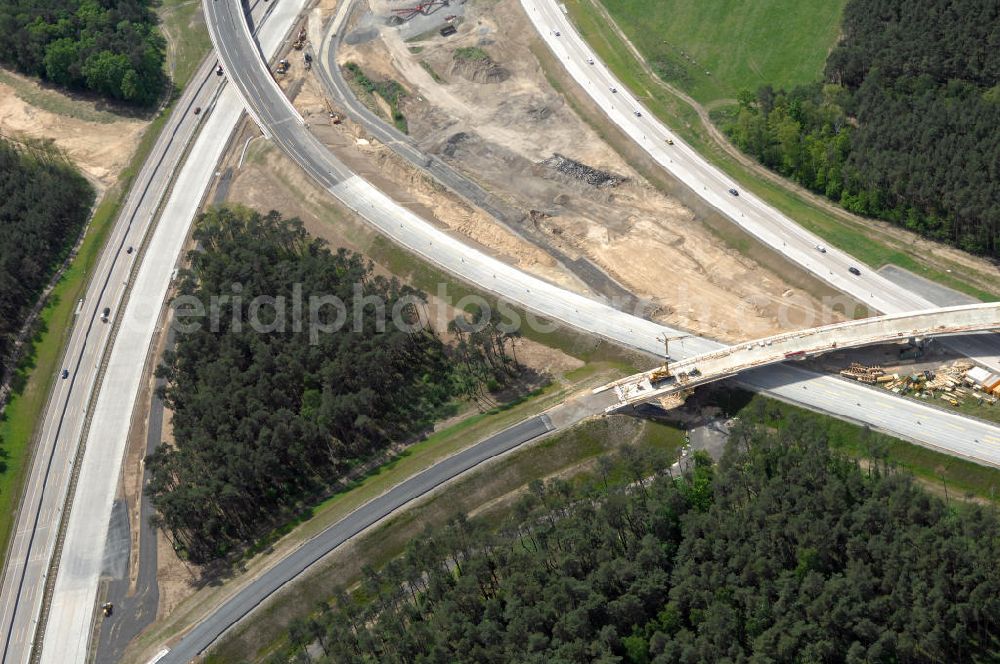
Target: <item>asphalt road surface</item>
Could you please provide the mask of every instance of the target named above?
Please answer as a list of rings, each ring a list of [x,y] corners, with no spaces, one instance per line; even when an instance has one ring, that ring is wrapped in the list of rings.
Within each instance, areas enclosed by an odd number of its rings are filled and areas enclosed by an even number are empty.
[[[187,146],[189,154],[178,174],[173,167],[159,171],[155,157],[146,165],[157,172],[155,183],[172,184],[154,232],[146,239],[140,266],[137,261],[130,293],[116,327],[116,337],[107,358],[99,395],[93,406],[85,452],[80,463],[73,505],[65,526],[65,540],[53,589],[41,654],[42,662],[81,662],[86,660],[95,610],[95,600],[102,567],[104,548],[132,412],[146,357],[170,280],[187,234],[215,168],[242,113],[242,106],[230,85],[219,90],[213,62],[208,61],[182,99],[182,105],[203,107],[202,113],[178,112],[177,121],[184,124],[195,118],[201,123],[197,138]],[[274,6],[270,11],[282,33],[270,29],[270,22],[263,27],[260,38],[276,49],[302,4],[293,1]],[[24,641],[16,635],[6,655],[9,661],[27,661],[30,635]],[[39,565],[35,586],[39,590],[49,553],[31,560]],[[18,610],[15,617],[32,625],[38,613],[38,603],[29,612]],[[173,118],[164,135],[174,134]],[[157,206],[151,205],[146,214],[150,217]],[[197,81],[210,81],[200,88]],[[124,277],[111,283],[122,284]]]
[[[349,117],[364,127],[368,133],[405,160],[472,205],[479,208],[501,223],[512,233],[533,244],[549,255],[586,285],[591,292],[620,303],[620,308],[634,310],[639,306],[638,299],[597,265],[585,257],[570,258],[529,225],[523,223],[526,214],[490,193],[442,160],[421,150],[416,141],[374,114],[353,94],[336,61],[337,50],[344,37],[344,29],[357,5],[357,0],[348,0],[338,7],[336,19],[330,22],[318,55],[319,66],[314,70],[330,98],[337,100]]]
[[[192,660],[217,639],[222,633],[261,603],[337,547],[406,504],[433,491],[463,473],[490,459],[556,429],[548,414],[544,414],[524,421],[440,462],[394,487],[384,494],[366,504],[307,542],[269,569],[182,637],[157,664],[183,664]],[[576,420],[572,419],[563,424],[569,424]]]
[[[395,204],[382,193],[350,172],[305,130],[300,117],[276,87],[253,42],[240,10],[226,2],[206,3],[206,15],[229,74],[237,84],[252,116],[272,139],[328,190],[396,241],[448,271],[560,321],[650,353],[658,353],[661,343],[657,337],[670,329],[620,313],[600,303],[571,294],[523,274],[474,251]],[[740,380],[756,389],[770,390],[772,395],[848,419],[854,419],[931,446],[996,464],[1000,438],[998,427],[963,418],[844,381],[815,375],[789,365],[744,374]],[[235,596],[210,630],[202,622],[174,647],[172,661],[183,661],[184,652],[199,652],[209,645],[227,625],[256,606],[260,599],[241,593]],[[719,346],[708,340],[688,338],[673,346],[679,358]],[[219,128],[235,122],[230,96],[223,95],[226,108],[219,121]],[[213,154],[215,164],[221,151],[195,146],[194,153],[202,165]],[[271,578],[268,574],[258,588],[266,588]],[[201,187],[208,178],[202,171]]]
[[[130,642],[156,618],[159,598],[157,572],[157,537],[151,521],[155,511],[149,498],[144,495],[139,497],[140,507],[136,579],[133,588],[127,564],[124,574],[113,575],[108,581],[102,600],[113,603],[114,611],[110,617],[102,617],[96,637],[95,662],[118,662]],[[147,420],[146,455],[152,454],[162,441],[162,432],[164,409],[163,401],[154,393],[151,397]],[[174,335],[172,327],[167,333],[166,348],[172,347]],[[125,561],[129,560],[133,540],[129,538],[124,554]],[[149,470],[143,466],[143,487],[149,481]],[[165,385],[165,379],[159,378],[154,382],[157,388]],[[109,555],[106,549],[105,558]]]
[[[127,282],[142,260],[143,244],[155,213],[169,187],[172,176],[201,118],[191,112],[196,106],[208,106],[218,87],[213,73],[214,63],[206,60],[176,105],[125,201],[98,262],[74,323],[62,363],[70,377],[57,381],[47,403],[40,434],[35,447],[17,515],[15,529],[6,554],[0,598],[0,622],[3,632],[3,664],[28,661],[35,634],[48,566],[56,544],[57,533],[86,416],[108,342],[117,324]],[[101,322],[102,309],[110,308],[111,321]]]
[[[664,125],[611,73],[577,32],[555,0],[521,0],[521,4],[539,34],[570,75],[612,121],[667,171],[748,233],[789,260],[840,291],[848,294],[878,311],[889,314],[934,308],[933,302],[887,279],[845,252],[825,245],[823,241],[751,193],[744,191],[728,176],[710,164]],[[975,359],[996,371],[1000,371],[1000,339],[994,334],[981,334],[945,342],[953,349]],[[860,276],[849,273],[850,267],[858,267]]]
[[[662,346],[661,335],[676,332],[652,322],[630,316],[599,303],[562,290],[524,274],[470,248],[407,211],[346,168],[308,132],[301,119],[276,85],[251,41],[239,9],[228,2],[214,1],[204,3],[212,37],[250,112],[265,132],[318,183],[393,240],[451,273],[505,297],[530,310],[544,312],[547,317],[605,337],[623,345],[656,354]],[[820,376],[793,366],[785,365],[744,373],[739,381],[752,389],[768,391],[772,396],[851,420],[858,421],[941,450],[1000,465],[1000,429],[990,424],[953,415],[941,410],[835,378]],[[267,572],[257,580],[253,591],[237,592],[219,612],[193,627],[171,650],[164,661],[182,662],[207,648],[224,630],[256,607],[268,594],[281,586],[280,579],[298,574],[311,562],[309,557],[282,563],[282,572]],[[709,340],[688,337],[672,344],[672,354],[683,357],[721,346]],[[349,518],[374,523],[366,507]]]
[[[265,133],[314,180],[386,236],[449,273],[496,294],[528,310],[627,347],[655,355],[662,352],[662,335],[681,336],[681,332],[612,308],[602,302],[583,297],[526,274],[462,243],[459,239],[429,224],[353,173],[308,131],[298,113],[280,90],[253,43],[237,2],[204,2],[211,34],[221,57],[255,120],[263,124]],[[832,377],[819,375],[790,366],[746,373],[740,380],[752,388],[772,390],[774,396],[855,421],[868,422],[873,428],[983,462],[1000,465],[1000,449],[990,442],[997,439],[1000,429],[988,423],[963,418],[929,406]],[[688,336],[670,345],[676,360],[723,347],[716,341]],[[770,372],[784,380],[783,384],[772,377],[763,378]]]

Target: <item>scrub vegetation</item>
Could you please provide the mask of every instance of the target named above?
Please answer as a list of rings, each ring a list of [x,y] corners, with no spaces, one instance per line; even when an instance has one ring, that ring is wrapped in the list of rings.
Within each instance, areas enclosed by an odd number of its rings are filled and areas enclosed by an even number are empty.
[[[353,62],[347,62],[344,66],[346,79],[370,97],[377,94],[389,107],[392,122],[401,132],[408,133],[407,121],[400,109],[400,103],[406,95],[406,91],[397,81],[389,79],[383,80],[373,80],[366,75],[360,66]]]

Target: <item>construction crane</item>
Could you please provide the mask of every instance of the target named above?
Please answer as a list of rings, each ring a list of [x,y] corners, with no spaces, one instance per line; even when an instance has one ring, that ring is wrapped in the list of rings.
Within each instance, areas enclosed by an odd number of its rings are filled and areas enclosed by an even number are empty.
[[[419,14],[429,14],[433,8],[440,6],[449,6],[451,0],[427,0],[417,5],[403,8],[393,9],[393,13],[399,16],[403,21],[408,20]]]
[[[664,364],[660,367],[652,372],[650,376],[650,380],[655,383],[669,378],[671,375],[668,364],[670,360],[669,351],[669,342],[672,340],[681,340],[690,336],[687,334],[673,336],[671,337],[665,333],[661,336],[656,337],[664,342]]]

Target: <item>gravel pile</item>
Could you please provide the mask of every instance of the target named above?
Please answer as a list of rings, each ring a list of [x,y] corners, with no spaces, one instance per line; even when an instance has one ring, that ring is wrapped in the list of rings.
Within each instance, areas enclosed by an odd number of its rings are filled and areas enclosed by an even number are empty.
[[[626,178],[615,174],[593,168],[555,152],[553,156],[541,162],[542,165],[579,180],[595,187],[614,187],[624,182]]]
[[[465,132],[459,132],[449,137],[441,151],[446,157],[453,158],[459,146],[471,138],[469,134]]]

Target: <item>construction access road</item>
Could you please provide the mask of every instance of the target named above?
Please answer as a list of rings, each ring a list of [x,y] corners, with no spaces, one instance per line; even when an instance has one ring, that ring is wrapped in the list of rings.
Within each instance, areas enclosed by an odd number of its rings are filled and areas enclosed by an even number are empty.
[[[738,183],[711,164],[662,123],[611,72],[581,37],[556,0],[520,0],[527,15],[543,40],[563,67],[608,118],[671,175],[757,240],[836,289],[848,294],[877,311],[888,314],[932,309],[936,304],[887,279],[845,252],[831,246],[750,192],[740,190]],[[947,342],[950,347],[1000,373],[1000,339],[994,334],[964,336]],[[849,272],[852,267],[860,272],[856,275]]]
[[[235,0],[203,2],[210,32],[231,78],[250,112],[268,136],[317,183],[379,231],[408,250],[453,275],[549,319],[655,356],[662,353],[663,337],[686,337],[671,347],[671,355],[681,358],[722,348],[724,344],[690,335],[615,309],[606,304],[570,292],[525,273],[471,247],[403,207],[348,168],[309,131],[300,115],[278,86],[258,51]],[[983,439],[997,439],[999,428],[991,424],[946,413],[917,402],[888,395],[845,381],[786,366],[748,372],[740,380],[752,389],[770,390],[773,396],[854,421],[863,422],[894,435],[986,463],[1000,466],[1000,448],[984,446]]]
[[[680,339],[671,345],[672,360],[700,354],[705,347],[716,351],[725,347],[717,342],[692,337],[644,319],[631,316],[529,277],[511,288],[511,279],[525,277],[521,272],[466,248],[446,234],[421,227],[424,234],[414,235],[413,214],[401,209],[400,215],[407,215],[407,224],[383,223],[369,215],[362,205],[362,216],[390,237],[448,271],[529,308],[583,330],[599,334],[622,345],[658,355],[662,353],[663,335]],[[993,441],[1000,441],[997,426],[962,417],[849,382],[789,366],[749,372],[740,379],[750,389],[773,389],[772,395],[823,412],[870,425],[903,438],[992,465],[1000,465],[1000,450]],[[342,77],[336,63],[336,50],[354,2],[346,2],[340,5],[326,33],[330,39],[320,50],[320,72],[334,101],[368,132],[425,171],[461,195],[466,191],[454,182],[454,175],[444,178],[433,159],[424,156],[412,142],[361,104]],[[474,271],[484,260],[502,272],[478,273]],[[457,245],[456,256],[432,249]],[[299,131],[292,122],[275,117],[272,121],[295,128],[289,131]],[[934,425],[937,415],[946,416],[940,429]],[[973,337],[965,336],[951,341],[963,343]],[[872,403],[873,396],[889,398]],[[906,422],[906,412],[913,418]]]
[[[314,70],[327,95],[340,103],[348,116],[401,158],[468,203],[489,215],[514,235],[535,246],[550,256],[594,293],[621,302],[623,308],[638,306],[637,298],[586,256],[570,257],[523,222],[526,215],[514,206],[487,191],[480,185],[440,159],[422,150],[416,141],[390,124],[383,121],[354,96],[336,60],[337,50],[344,36],[345,29],[358,4],[358,0],[346,0],[337,7],[335,18],[330,21],[318,49],[319,66]]]
[[[346,168],[308,132],[300,117],[278,88],[254,46],[235,2],[204,2],[211,34],[229,71],[251,113],[277,145],[334,196],[400,245],[455,275],[547,317],[654,355],[661,351],[663,334],[675,335],[678,331],[629,315],[524,274],[465,245],[406,210]],[[820,376],[793,366],[781,365],[743,374],[741,382],[753,389],[767,391],[773,396],[854,421],[861,422],[941,450],[1000,466],[1000,428],[987,423],[968,419],[835,378]],[[339,523],[313,540],[318,548],[293,560],[287,557],[260,575],[252,584],[229,597],[218,610],[161,651],[159,662],[185,662],[204,651],[227,629],[256,608],[288,580],[296,577],[339,543],[344,535]],[[367,504],[348,516],[353,530],[373,523],[413,498],[401,490],[393,504]],[[689,336],[674,343],[672,354],[681,357],[721,348],[722,344]],[[422,475],[433,485],[450,477],[434,466]],[[334,528],[342,535],[323,540]]]

